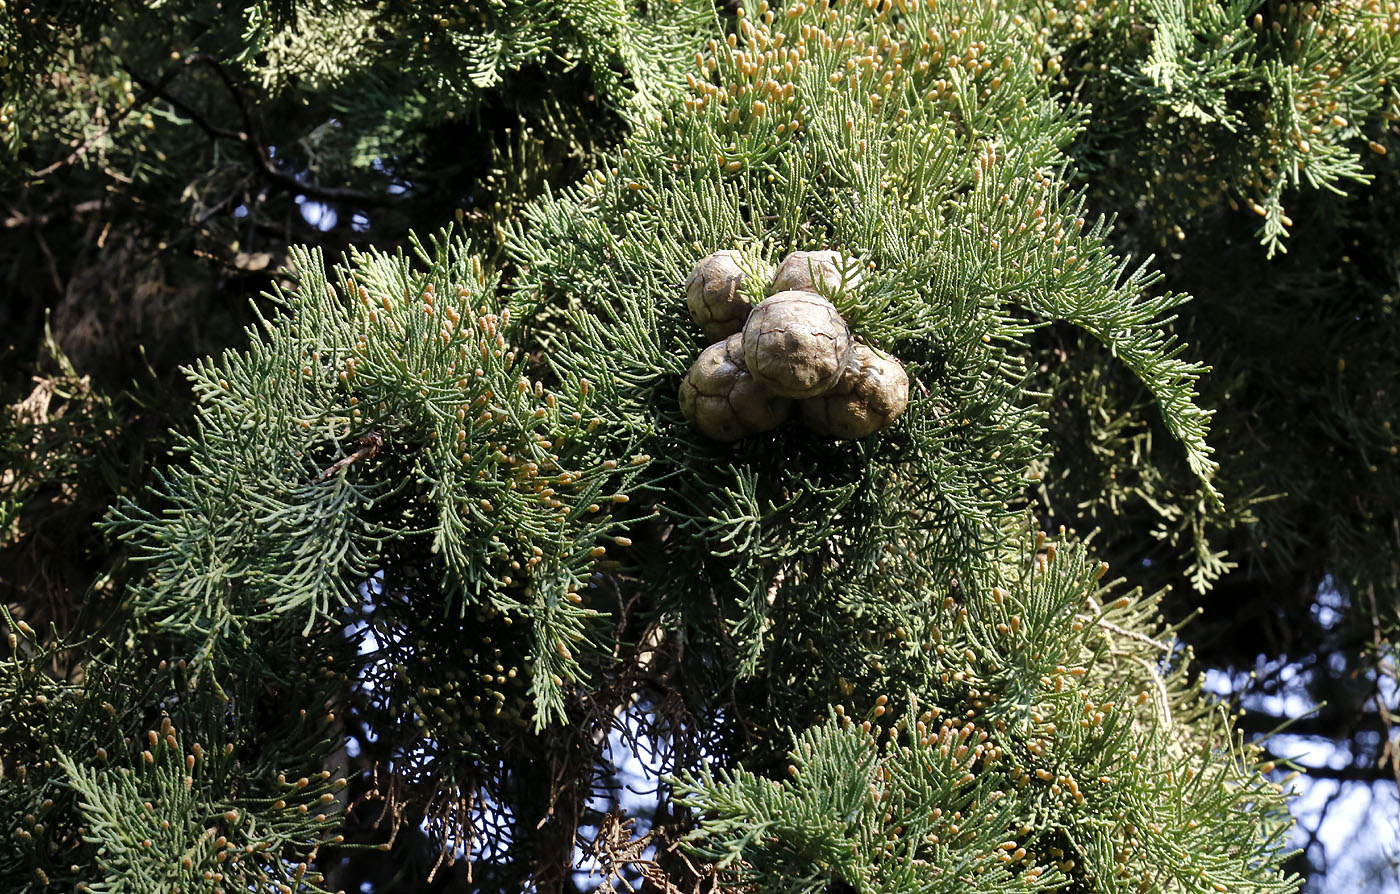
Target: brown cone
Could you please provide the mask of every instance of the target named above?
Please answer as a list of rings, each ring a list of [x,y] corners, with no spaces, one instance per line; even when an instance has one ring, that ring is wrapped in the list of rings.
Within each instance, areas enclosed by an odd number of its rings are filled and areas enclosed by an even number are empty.
[[[679,400],[682,412],[701,434],[716,440],[728,442],[777,427],[791,415],[792,402],[774,395],[757,383],[744,366],[741,355],[742,335],[735,334],[725,341],[713,344],[703,352],[687,373],[680,387]]]
[[[830,302],[815,293],[799,291],[782,291],[756,305],[745,324],[743,335],[743,355],[746,366],[760,384],[776,395],[797,399],[811,397],[824,393],[836,384],[849,360],[853,342],[845,322]]]
[[[846,289],[853,288],[859,281],[859,271],[854,262],[838,252],[830,250],[814,251],[795,251],[788,255],[780,264],[773,278],[770,290],[773,294],[789,290],[817,292],[829,295],[842,292],[844,270]]]
[[[851,362],[836,385],[828,393],[801,401],[801,412],[804,423],[818,433],[841,439],[859,439],[889,427],[904,411],[907,405],[909,384],[907,374],[898,360],[873,348],[856,343]]]
[[[741,330],[751,309],[745,273],[738,263],[740,255],[733,251],[717,251],[702,259],[692,271],[685,283],[688,307],[694,320],[704,331],[708,338],[717,341]]]

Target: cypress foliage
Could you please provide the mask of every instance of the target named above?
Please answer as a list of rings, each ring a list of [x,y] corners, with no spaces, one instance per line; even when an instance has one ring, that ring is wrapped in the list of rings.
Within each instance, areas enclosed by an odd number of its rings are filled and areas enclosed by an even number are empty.
[[[120,490],[100,526],[114,550],[84,597],[85,611],[37,629],[12,607],[0,666],[0,874],[21,891],[566,889],[588,850],[612,887],[641,878],[658,891],[1295,891],[1301,880],[1284,867],[1289,819],[1274,764],[1201,689],[1187,626],[1175,623],[1157,586],[1208,588],[1238,561],[1210,538],[1255,522],[1272,485],[1252,476],[1232,422],[1220,467],[1207,439],[1224,392],[1181,334],[1227,345],[1198,319],[1153,263],[1123,250],[1217,231],[1221,201],[1253,204],[1265,223],[1231,245],[1272,272],[1288,230],[1290,189],[1337,190],[1369,176],[1360,160],[1373,123],[1389,108],[1394,9],[1154,2],[1149,28],[1124,3],[1090,9],[976,1],[743,4],[732,15],[700,3],[254,3],[211,20],[154,82],[162,46],[141,46],[141,28],[159,29],[209,10],[115,4],[121,50],[93,50],[99,21],[81,7],[10,19],[12,80],[5,82],[14,157],[89,142],[60,191],[126,166],[124,201],[165,193],[229,143],[253,144],[241,168],[223,167],[180,196],[196,212],[242,177],[227,201],[245,204],[250,182],[368,214],[387,195],[385,246],[411,213],[420,217],[400,248],[349,248],[337,263],[315,246],[288,248],[244,342],[182,368],[195,405],[144,492]],[[738,250],[761,298],[763,273],[793,250],[837,249],[859,273],[826,291],[858,342],[899,358],[911,382],[896,425],[840,442],[794,422],[732,443],[709,440],[684,419],[679,383],[708,341],[686,308],[684,280],[713,251]],[[3,445],[0,523],[20,531],[37,487],[56,487],[88,466],[45,463],[44,437],[64,439],[54,416],[14,417]],[[625,817],[607,791],[630,757],[654,763],[662,781],[642,826]],[[446,134],[499,137],[461,179],[439,171]],[[103,425],[112,404],[91,397],[67,441]],[[91,97],[125,91],[127,111],[97,120]],[[52,86],[23,109],[11,100],[14,78]],[[1170,547],[1162,570],[1139,567],[1155,536]],[[524,131],[493,130],[492,110],[512,106]],[[1383,425],[1363,431],[1377,452],[1394,440]],[[221,113],[248,126],[241,140],[222,134]],[[152,131],[150,147],[120,139],[124,127]],[[65,69],[56,46],[89,53]]]

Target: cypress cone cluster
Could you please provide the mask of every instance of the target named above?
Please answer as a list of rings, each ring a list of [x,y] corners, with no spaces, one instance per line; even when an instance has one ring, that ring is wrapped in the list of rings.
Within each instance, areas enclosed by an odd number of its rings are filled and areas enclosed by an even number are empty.
[[[684,377],[679,396],[682,413],[704,436],[727,442],[774,429],[793,415],[795,405],[805,425],[819,434],[840,439],[862,438],[891,426],[907,406],[908,377],[897,358],[856,342],[840,312],[820,293],[835,294],[859,283],[855,265],[835,251],[792,252],[770,277],[769,297],[751,306],[748,278],[735,251],[716,251],[699,262],[686,281],[687,304],[696,323],[715,343],[706,348]]]

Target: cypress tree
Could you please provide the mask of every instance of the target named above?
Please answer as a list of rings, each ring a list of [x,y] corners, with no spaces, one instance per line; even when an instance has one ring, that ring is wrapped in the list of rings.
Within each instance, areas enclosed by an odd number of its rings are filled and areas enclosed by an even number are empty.
[[[1238,711],[1204,693],[1199,671],[1253,660],[1219,600],[1289,586],[1303,595],[1267,616],[1278,627],[1313,610],[1324,582],[1351,606],[1326,634],[1295,634],[1320,656],[1343,648],[1389,738],[1383,675],[1393,672],[1397,577],[1393,278],[1385,213],[1398,10],[1388,5],[892,2],[323,2],[66,5],[1,12],[7,183],[19,198],[0,248],[16,303],[6,320],[42,352],[0,432],[0,553],[8,590],[0,620],[0,876],[17,891],[619,890],[639,883],[660,891],[1296,891],[1283,760]],[[798,285],[838,346],[831,382],[789,395],[765,372],[798,361],[796,328],[765,330],[766,297]],[[908,390],[864,436],[841,438],[831,408],[855,387],[857,349]],[[714,252],[731,252],[732,349],[692,295]],[[700,383],[703,354],[761,397],[752,407]],[[656,789],[629,815],[621,787],[641,761]],[[698,416],[703,400],[743,429],[719,438]],[[835,251],[829,278],[804,254]]]

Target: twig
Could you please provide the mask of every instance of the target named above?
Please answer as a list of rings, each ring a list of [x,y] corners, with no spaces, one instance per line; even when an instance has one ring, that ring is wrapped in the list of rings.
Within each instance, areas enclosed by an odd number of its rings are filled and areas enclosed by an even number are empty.
[[[1376,650],[1377,670],[1377,684],[1374,697],[1384,731],[1384,744],[1376,762],[1377,769],[1383,768],[1388,759],[1396,782],[1400,787],[1400,762],[1397,758],[1393,719],[1379,683],[1379,678],[1384,672],[1382,655],[1385,643],[1381,631],[1381,619],[1375,595],[1375,589],[1373,585],[1367,587],[1367,594],[1372,616],[1373,644]],[[1400,672],[1393,676],[1400,684]]]
[[[35,229],[33,233],[46,260],[47,267],[53,282],[57,295],[62,296],[67,293],[58,270],[55,258],[41,230]]]
[[[1151,646],[1165,653],[1169,653],[1173,650],[1170,645],[1162,643],[1144,634],[1123,628],[1101,617],[1093,619],[1098,626],[1122,636]],[[1078,614],[1077,618],[1083,619],[1086,617]]]
[[[1144,634],[1126,629],[1106,620],[1103,616],[1103,611],[1095,599],[1091,596],[1086,598],[1093,615],[1092,619],[1088,615],[1077,614],[1076,618],[1080,620],[1091,620],[1099,626],[1127,638],[1152,646],[1162,652],[1169,653],[1173,650],[1170,645],[1162,643]]]
[[[1157,669],[1140,656],[1129,656],[1147,670],[1154,687],[1155,699],[1164,724],[1163,730],[1170,733],[1173,729],[1173,718],[1170,706],[1170,698],[1163,679]]]
[[[381,433],[376,431],[371,431],[362,437],[359,442],[362,446],[353,453],[339,460],[324,470],[313,483],[321,483],[355,462],[375,456],[383,444],[383,437]]]
[[[20,213],[11,207],[10,216],[4,219],[4,228],[9,229],[21,227],[42,227],[54,222],[78,215],[101,210],[104,204],[103,200],[97,199],[81,202],[75,205],[54,211],[30,215]]]

